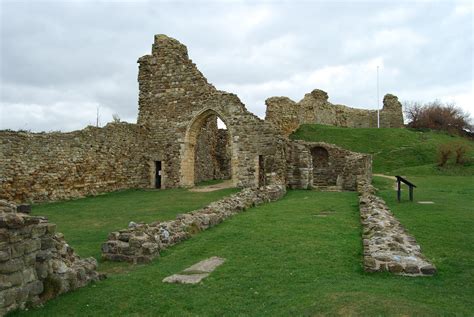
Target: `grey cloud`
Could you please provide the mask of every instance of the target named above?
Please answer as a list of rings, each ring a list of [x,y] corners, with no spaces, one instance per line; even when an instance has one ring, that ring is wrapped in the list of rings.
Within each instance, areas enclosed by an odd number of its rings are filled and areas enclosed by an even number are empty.
[[[4,1],[1,5],[1,113],[0,128],[26,128],[36,130],[77,129],[93,122],[96,104],[103,109],[103,122],[110,121],[112,113],[118,113],[122,119],[135,120],[137,113],[137,58],[150,52],[154,34],[163,33],[176,38],[188,46],[190,56],[209,80],[219,89],[232,89],[256,115],[264,116],[264,99],[274,95],[287,95],[296,101],[313,88],[327,89],[333,102],[363,107],[375,107],[375,65],[370,64],[374,59],[381,62],[381,92],[399,93],[401,99],[436,98],[459,95],[466,96],[472,93],[472,40],[472,9],[464,2],[297,2],[293,1],[265,2],[216,2],[212,1],[184,2],[151,1],[125,2],[87,1],[12,2]],[[325,69],[338,67],[345,72],[332,74],[329,80],[312,79],[321,87],[311,87],[313,82],[306,77]]]

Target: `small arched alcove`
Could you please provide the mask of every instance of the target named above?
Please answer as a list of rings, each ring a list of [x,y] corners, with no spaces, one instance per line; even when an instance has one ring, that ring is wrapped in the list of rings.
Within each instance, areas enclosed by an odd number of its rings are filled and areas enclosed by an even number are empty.
[[[214,180],[222,180],[231,179],[234,186],[236,182],[234,175],[235,171],[232,164],[236,162],[235,157],[235,152],[232,148],[232,133],[225,120],[219,113],[212,109],[208,109],[199,113],[190,123],[187,129],[184,142],[184,149],[182,153],[180,182],[182,187],[191,187],[200,182]]]
[[[313,186],[331,186],[336,184],[336,179],[332,170],[330,162],[330,156],[328,151],[325,147],[317,146],[312,148],[311,147],[311,151],[313,170]]]
[[[327,167],[329,162],[329,153],[324,147],[318,146],[316,147],[311,148],[311,152],[313,164],[313,168],[317,168],[315,169]]]

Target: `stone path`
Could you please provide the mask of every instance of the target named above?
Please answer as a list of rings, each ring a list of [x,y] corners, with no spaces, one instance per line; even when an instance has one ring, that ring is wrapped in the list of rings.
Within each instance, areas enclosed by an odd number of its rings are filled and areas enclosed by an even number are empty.
[[[182,274],[174,274],[163,279],[163,282],[168,283],[193,284],[197,284],[205,278],[219,266],[223,264],[226,259],[214,256],[199,262],[187,268],[180,273]]]
[[[204,186],[194,187],[189,189],[189,191],[196,192],[209,192],[227,188],[231,188],[234,187],[232,183],[232,180],[226,180],[220,183],[206,186]]]

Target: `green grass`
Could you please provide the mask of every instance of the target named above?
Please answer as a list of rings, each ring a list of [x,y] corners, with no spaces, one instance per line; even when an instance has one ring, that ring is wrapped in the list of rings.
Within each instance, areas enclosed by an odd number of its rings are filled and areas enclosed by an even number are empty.
[[[353,151],[373,154],[373,172],[378,173],[405,173],[421,175],[463,175],[467,173],[474,176],[474,143],[465,138],[449,135],[443,132],[427,131],[417,131],[409,129],[387,128],[376,129],[372,128],[349,128],[309,124],[301,126],[290,138],[311,141],[321,141],[334,144]],[[471,163],[464,167],[455,167],[451,161],[449,168],[439,169],[435,166],[437,161],[437,148],[440,144],[460,142],[466,145],[469,149],[467,156],[471,159]]]
[[[364,273],[361,266],[362,254],[357,194],[352,192],[337,193],[306,191],[291,191],[280,201],[253,208],[164,252],[149,265],[137,266],[127,274],[113,274],[106,280],[62,296],[46,304],[43,308],[27,312],[17,312],[17,316],[117,316],[121,315],[142,316],[312,316],[316,315],[413,316],[472,315],[474,304],[474,251],[472,188],[467,188],[466,178],[435,177],[414,179],[419,185],[414,198],[435,201],[435,205],[421,205],[405,202],[399,205],[394,200],[394,191],[388,188],[392,181],[377,178],[376,184],[396,214],[421,243],[425,253],[440,270],[435,277],[421,278],[402,277],[383,273],[379,274]],[[176,273],[198,261],[214,255],[226,258],[226,262],[199,285],[162,284],[163,277]],[[434,183],[433,178],[442,180]]]
[[[374,172],[405,175],[418,186],[415,190],[415,200],[434,201],[434,205],[423,205],[409,202],[405,188],[402,203],[397,203],[393,180],[375,176],[373,183],[399,220],[421,245],[424,253],[439,269],[434,277],[405,277],[383,273],[371,274],[363,272],[361,234],[356,192],[341,192],[290,191],[282,200],[254,208],[235,216],[221,224],[165,251],[150,264],[134,266],[123,264],[116,270],[115,264],[101,263],[101,267],[112,273],[107,279],[49,301],[44,307],[26,312],[14,312],[15,316],[285,316],[474,316],[474,179],[473,166],[454,166],[440,170],[435,167],[436,149],[439,144],[456,141],[465,142],[472,149],[468,156],[473,157],[472,142],[436,132],[418,132],[402,129],[351,129],[312,125],[302,127],[291,137],[337,144],[355,151],[374,154]],[[81,200],[34,206],[33,213],[48,215],[52,222],[58,223],[58,231],[65,233],[68,241],[83,256],[98,256],[100,246],[108,232],[125,227],[130,220],[149,222],[153,220],[174,218],[176,214],[194,209],[233,190],[205,193],[193,193],[183,190],[127,191]],[[162,279],[210,256],[225,257],[227,261],[199,285],[178,285],[161,283]]]
[[[167,220],[174,219],[177,214],[191,211],[202,207],[213,201],[237,191],[237,189],[227,189],[205,193],[191,192],[184,189],[173,189],[171,190],[129,190],[69,201],[33,205],[32,210],[33,215],[47,216],[50,222],[57,224],[57,230],[65,234],[65,238],[80,256],[85,257],[93,256],[100,259],[100,245],[107,240],[108,233],[126,228],[130,221],[148,223],[159,220]]]

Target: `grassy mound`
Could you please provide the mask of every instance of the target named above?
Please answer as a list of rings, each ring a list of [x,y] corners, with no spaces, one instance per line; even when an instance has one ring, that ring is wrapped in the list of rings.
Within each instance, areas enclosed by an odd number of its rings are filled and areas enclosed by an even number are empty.
[[[375,129],[371,128],[349,128],[309,124],[301,126],[290,138],[308,141],[321,141],[334,144],[353,151],[364,153],[369,153],[373,155],[373,169],[374,173],[421,175],[474,175],[474,142],[462,137],[454,136],[445,133],[432,131],[418,131],[410,129],[386,128]],[[469,149],[467,155],[471,162],[460,166],[455,166],[453,162],[449,162],[446,169],[436,167],[437,157],[437,150],[440,145],[447,143],[462,143]]]

